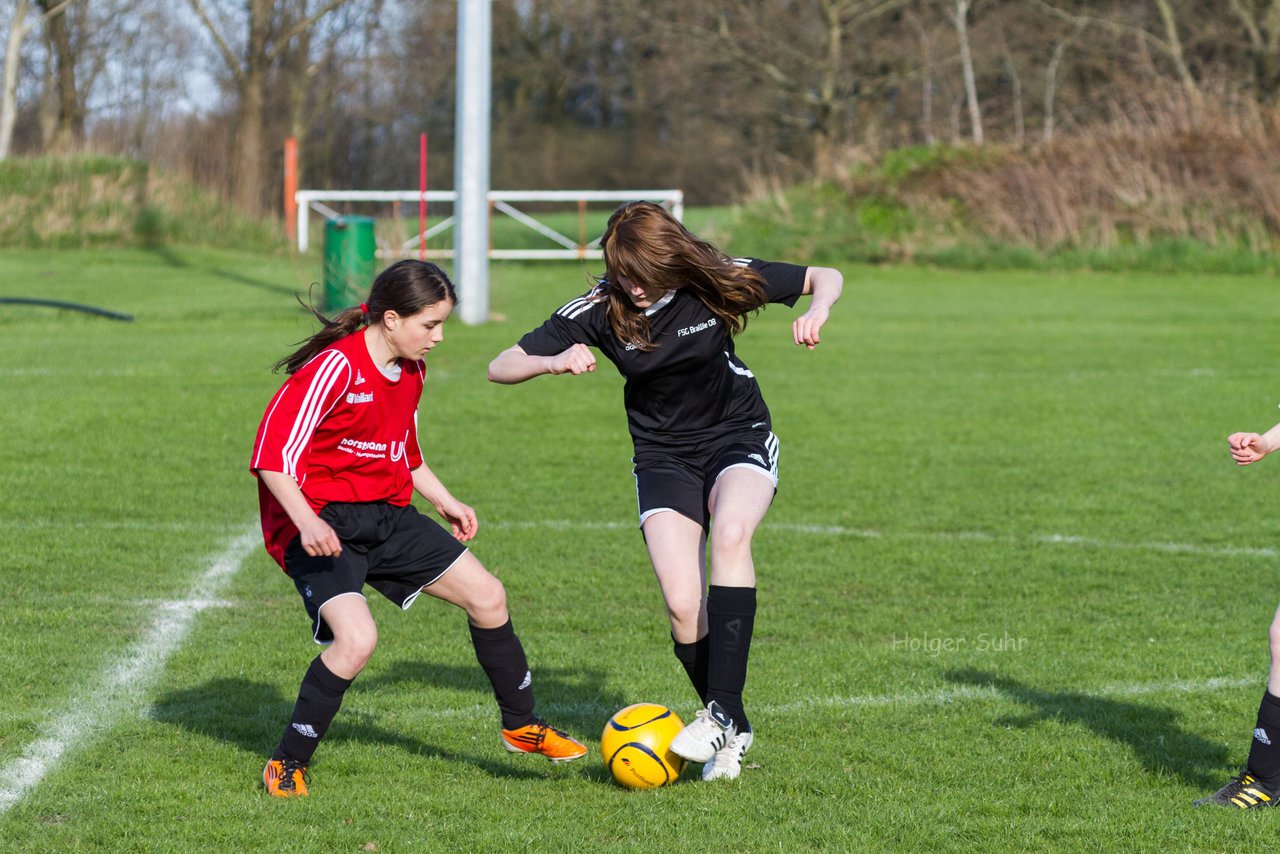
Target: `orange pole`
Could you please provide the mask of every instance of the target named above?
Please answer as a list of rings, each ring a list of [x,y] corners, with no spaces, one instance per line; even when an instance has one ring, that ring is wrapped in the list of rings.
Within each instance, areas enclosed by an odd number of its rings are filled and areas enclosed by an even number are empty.
[[[286,237],[291,238],[296,237],[297,223],[297,208],[296,193],[298,189],[298,143],[296,137],[289,137],[285,140],[284,151],[284,177],[283,196]]]

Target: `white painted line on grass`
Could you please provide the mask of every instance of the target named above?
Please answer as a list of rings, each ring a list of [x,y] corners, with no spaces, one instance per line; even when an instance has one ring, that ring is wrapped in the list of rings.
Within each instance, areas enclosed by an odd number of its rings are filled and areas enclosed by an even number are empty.
[[[1010,696],[997,685],[971,685],[959,684],[924,691],[877,695],[843,696],[804,699],[789,703],[776,705],[752,706],[752,712],[783,715],[815,708],[877,708],[903,706],[938,706],[966,700],[1018,699]],[[1053,696],[1070,695],[1107,699],[1183,693],[1209,693],[1217,690],[1265,684],[1265,672],[1248,678],[1214,678],[1198,681],[1175,680],[1138,683],[1119,683],[1093,689],[1057,688],[1040,689],[1028,684],[1027,689]],[[992,678],[1001,678],[997,673]]]
[[[1143,542],[1114,541],[1054,533],[1046,534],[1006,535],[980,531],[885,531],[836,525],[766,522],[760,527],[765,530],[860,539],[911,539],[945,541],[970,541],[1000,543],[1015,545],[1033,544],[1075,546],[1094,549],[1148,551],[1216,556],[1234,556],[1272,558],[1280,556],[1280,550],[1268,547],[1217,546],[1163,541]],[[611,521],[531,520],[527,521],[502,521],[481,523],[500,530],[518,530],[533,529],[558,531],[579,530],[639,530],[635,523]]]
[[[66,753],[104,732],[129,713],[142,709],[151,684],[160,673],[170,655],[181,645],[197,615],[207,608],[219,604],[218,594],[228,584],[254,546],[261,542],[261,531],[256,526],[233,540],[191,586],[191,595],[186,599],[162,603],[147,634],[114,664],[107,668],[102,682],[87,694],[73,700],[66,711],[50,723],[22,756],[0,767],[0,815],[4,814],[45,777]]]
[[[33,530],[88,530],[166,532],[208,532],[232,535],[239,530],[238,526],[233,526],[209,522],[191,521],[102,520],[84,519],[73,521],[62,519],[40,519],[36,520],[4,519],[0,522],[0,529]]]
[[[840,710],[888,708],[907,706],[944,706],[968,700],[1019,700],[996,686],[956,684],[936,687],[931,689],[886,694],[809,697],[785,703],[747,703],[752,715],[785,716],[817,709]],[[1255,676],[1244,678],[1212,678],[1198,681],[1180,680],[1112,684],[1090,689],[1054,687],[1040,689],[1033,685],[1026,686],[1049,696],[1074,696],[1110,699],[1178,694],[1196,694],[1252,686],[1265,687],[1265,671]],[[618,710],[599,703],[559,703],[552,700],[538,703],[549,719],[562,715],[580,717],[594,715],[603,719]],[[432,707],[428,718],[466,718],[492,716],[495,710],[491,701],[468,706],[448,708]],[[683,708],[687,703],[658,699],[652,700],[674,709]],[[424,721],[429,713],[423,712]]]
[[[979,531],[889,531],[836,525],[772,522],[762,524],[762,530],[859,539],[918,540],[1003,543],[1014,546],[1036,544],[1107,550],[1147,551],[1220,557],[1242,557],[1273,558],[1280,556],[1280,550],[1268,547],[1224,546],[1164,541],[1137,542],[1115,541],[1057,533],[1010,535]],[[228,526],[212,523],[127,520],[67,522],[63,520],[28,520],[0,519],[0,529],[32,530],[47,529],[200,532],[233,532]],[[481,520],[481,528],[493,528],[499,530],[600,531],[638,531],[638,526],[632,522],[546,519],[541,520],[487,521]]]

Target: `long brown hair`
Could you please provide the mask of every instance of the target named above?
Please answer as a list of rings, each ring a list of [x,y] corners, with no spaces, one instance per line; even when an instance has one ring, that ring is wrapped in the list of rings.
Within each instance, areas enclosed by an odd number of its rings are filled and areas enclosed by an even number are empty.
[[[299,296],[298,301],[322,323],[321,329],[300,344],[299,349],[275,363],[272,370],[279,371],[282,367],[290,374],[294,373],[325,348],[365,326],[380,323],[385,313],[392,310],[402,317],[408,317],[431,305],[447,300],[457,304],[455,288],[443,271],[436,264],[415,260],[402,260],[385,269],[375,278],[366,302],[362,306],[345,309],[330,319]]]
[[[607,315],[615,337],[643,351],[650,351],[656,348],[649,319],[616,284],[619,275],[647,286],[670,290],[689,287],[734,336],[746,328],[747,314],[760,309],[766,302],[763,278],[754,270],[736,264],[714,245],[695,236],[661,205],[639,201],[625,204],[612,214],[601,241],[607,273],[598,294],[607,301]]]

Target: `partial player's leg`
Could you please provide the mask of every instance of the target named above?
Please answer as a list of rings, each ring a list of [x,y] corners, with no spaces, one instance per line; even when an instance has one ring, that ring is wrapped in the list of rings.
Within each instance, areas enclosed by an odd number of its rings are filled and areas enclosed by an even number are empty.
[[[637,456],[636,471],[637,499],[641,528],[667,611],[673,643],[673,652],[685,671],[702,704],[706,704],[709,649],[705,604],[706,568],[705,554],[706,548],[704,474],[687,461],[660,454]]]
[[[502,738],[505,749],[514,753],[537,753],[555,762],[568,762],[586,755],[587,749],[583,744],[539,719],[534,712],[534,697],[531,672],[521,643],[514,631],[508,610],[505,589],[499,580],[487,571],[473,554],[467,550],[444,573],[422,590],[430,595],[458,606],[467,614],[471,638],[478,662],[490,680],[502,717]]]
[[[318,607],[317,619],[332,635],[333,643],[312,661],[302,681],[290,722],[264,771],[264,784],[271,795],[279,797],[305,796],[307,792],[307,768],[314,752],[340,708],[345,692],[368,661],[377,644],[377,631],[365,599],[362,594],[347,592],[330,598]]]
[[[742,760],[755,739],[742,700],[756,609],[755,572],[750,543],[772,500],[776,483],[768,470],[750,465],[735,465],[722,471],[710,492],[707,504],[712,518],[710,580],[706,605],[710,644],[709,653],[707,707],[673,744],[673,750],[690,759],[707,762],[703,769],[703,779],[737,778]]]
[[[1251,809],[1275,806],[1280,797],[1280,609],[1278,609],[1269,630],[1269,644],[1271,660],[1267,689],[1261,700],[1245,771],[1234,778],[1214,794],[1194,802],[1196,806],[1214,805],[1242,809]]]

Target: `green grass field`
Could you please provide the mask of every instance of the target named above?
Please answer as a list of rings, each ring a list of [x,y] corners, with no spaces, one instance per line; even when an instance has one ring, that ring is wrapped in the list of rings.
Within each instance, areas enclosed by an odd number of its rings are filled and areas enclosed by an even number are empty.
[[[688,718],[696,701],[672,655],[660,599],[638,534],[619,379],[611,370],[502,388],[484,381],[487,360],[585,286],[582,266],[497,265],[492,272],[494,324],[450,327],[431,361],[420,422],[431,466],[482,518],[474,551],[504,582],[534,670],[541,712],[590,743],[592,756],[566,768],[502,751],[496,713],[458,611],[426,597],[405,614],[373,598],[382,643],[316,756],[311,799],[277,802],[262,794],[259,776],[315,649],[296,592],[260,547],[248,457],[261,410],[281,380],[268,366],[311,330],[291,296],[318,276],[319,262],[178,248],[161,252],[0,252],[0,295],[77,300],[136,315],[131,324],[35,308],[0,306],[0,375],[3,379],[0,527],[0,851],[334,851],[1265,850],[1273,847],[1280,816],[1190,809],[1243,763],[1266,670],[1266,629],[1277,602],[1277,461],[1237,471],[1226,452],[1226,434],[1280,421],[1276,333],[1280,296],[1271,279],[847,268],[846,294],[815,353],[789,345],[789,310],[776,306],[752,321],[738,348],[761,379],[782,443],[782,490],[755,543],[761,600],[747,696],[758,738],[738,782],[704,786],[693,771],[669,789],[634,793],[613,786],[595,751],[605,719],[631,701],[663,702]]]

